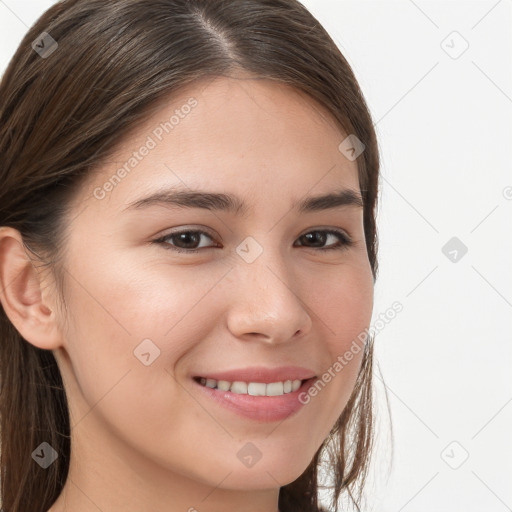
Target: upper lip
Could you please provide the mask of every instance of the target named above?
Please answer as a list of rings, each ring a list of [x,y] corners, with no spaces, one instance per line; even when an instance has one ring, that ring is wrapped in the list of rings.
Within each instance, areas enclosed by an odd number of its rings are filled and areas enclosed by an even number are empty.
[[[207,372],[195,376],[219,380],[223,380],[231,382],[239,381],[246,382],[250,382],[269,383],[290,380],[306,380],[315,377],[315,372],[306,368],[294,366],[284,366],[272,368],[260,366],[254,366],[245,368],[235,369],[219,372]]]

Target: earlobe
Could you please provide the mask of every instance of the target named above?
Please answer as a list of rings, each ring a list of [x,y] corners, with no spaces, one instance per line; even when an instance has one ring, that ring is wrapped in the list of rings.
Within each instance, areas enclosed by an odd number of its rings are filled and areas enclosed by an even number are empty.
[[[7,316],[23,338],[38,348],[51,350],[59,347],[61,340],[56,316],[50,304],[46,304],[43,300],[42,287],[43,289],[42,274],[35,267],[23,245],[21,234],[15,229],[8,227],[0,227],[0,300]]]

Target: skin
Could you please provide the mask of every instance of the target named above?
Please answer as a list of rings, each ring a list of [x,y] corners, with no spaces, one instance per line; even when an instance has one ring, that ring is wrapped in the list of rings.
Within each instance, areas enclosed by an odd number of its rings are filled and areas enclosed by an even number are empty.
[[[68,396],[72,429],[72,455],[68,481],[50,512],[218,511],[277,512],[279,487],[295,480],[305,469],[348,402],[360,366],[362,350],[299,412],[283,421],[264,423],[241,417],[206,398],[191,380],[191,375],[256,365],[271,367],[293,365],[307,367],[320,377],[370,323],[373,303],[373,280],[365,244],[362,208],[348,206],[301,215],[291,207],[293,201],[344,187],[359,191],[357,165],[337,150],[345,135],[325,110],[300,92],[268,80],[219,78],[190,86],[160,108],[147,123],[125,139],[112,159],[94,172],[73,200],[64,257],[67,313],[61,306],[50,275],[31,263],[18,232],[8,227],[0,229],[0,266],[3,306],[11,321],[29,343],[55,353]],[[246,217],[222,211],[158,206],[123,212],[128,204],[166,185],[238,194],[250,208]],[[158,124],[168,118],[193,96],[199,104],[102,200],[93,195],[146,140]],[[151,241],[182,227],[206,229],[213,238],[201,236],[199,253],[177,253],[164,247],[179,243],[177,237],[159,245]],[[351,247],[323,252],[301,235],[329,227],[347,232],[354,242]],[[159,347],[161,355],[146,367],[132,352],[146,338]],[[235,250],[250,235],[264,250],[250,265]],[[257,446],[263,457],[248,469],[236,455],[248,441]],[[339,239],[330,235],[319,246],[335,245]]]

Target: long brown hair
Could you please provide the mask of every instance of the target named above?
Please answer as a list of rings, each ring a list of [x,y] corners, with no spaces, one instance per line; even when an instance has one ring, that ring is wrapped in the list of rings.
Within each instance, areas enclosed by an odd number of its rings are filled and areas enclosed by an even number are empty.
[[[101,164],[124,137],[152,114],[152,109],[173,92],[197,80],[217,76],[231,76],[240,71],[284,83],[303,91],[329,111],[346,134],[355,135],[366,147],[357,159],[360,187],[364,202],[364,226],[367,250],[375,283],[377,272],[377,243],[376,216],[379,170],[378,146],[370,113],[350,66],[326,31],[298,0],[62,0],[45,12],[27,33],[8,66],[0,85],[0,225],[18,229],[27,250],[44,266],[52,271],[62,297],[63,272],[59,265],[65,246],[65,222],[69,215],[68,204],[88,173]],[[66,396],[58,366],[51,351],[39,349],[26,341],[0,309],[0,363],[1,491],[3,512],[46,512],[58,497],[67,478],[70,456],[70,425]],[[279,511],[318,511],[318,470],[321,455],[331,452],[329,469],[333,478],[333,508],[345,489],[354,500],[352,490],[366,479],[373,438],[372,376],[373,338],[368,338],[356,385],[343,413],[303,474],[295,481],[280,488]],[[34,463],[30,454],[45,440],[59,453],[57,460],[45,470]],[[40,34],[46,31],[57,44],[52,48],[50,39]],[[43,38],[45,42],[34,48],[32,43]]]

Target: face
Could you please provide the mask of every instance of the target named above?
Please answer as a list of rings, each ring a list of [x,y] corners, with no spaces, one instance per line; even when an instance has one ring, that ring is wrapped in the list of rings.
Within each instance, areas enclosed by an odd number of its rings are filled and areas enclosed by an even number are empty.
[[[163,469],[204,484],[234,489],[258,489],[287,484],[301,475],[343,410],[354,387],[363,351],[350,348],[372,320],[373,280],[365,243],[362,207],[347,201],[308,201],[316,197],[348,190],[359,195],[358,166],[337,149],[346,136],[323,109],[300,92],[267,80],[217,78],[188,88],[161,107],[151,119],[122,143],[115,156],[90,177],[72,204],[65,257],[67,318],[62,347],[54,351],[66,385],[74,436],[89,439],[89,446],[105,454]],[[278,383],[244,387],[243,383]],[[218,389],[237,381],[232,390]],[[264,391],[277,396],[253,396]],[[215,194],[206,198],[192,192]],[[317,382],[316,392],[307,392]],[[321,377],[330,369],[331,378]]]

